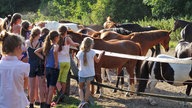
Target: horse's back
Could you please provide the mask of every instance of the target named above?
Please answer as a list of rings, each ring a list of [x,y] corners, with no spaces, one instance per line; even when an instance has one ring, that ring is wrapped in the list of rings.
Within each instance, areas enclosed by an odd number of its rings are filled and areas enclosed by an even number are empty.
[[[98,42],[96,47],[99,49],[105,49],[107,51],[119,53],[128,54],[134,54],[138,55],[139,52],[140,54],[140,46],[134,42],[133,42],[129,40],[120,40],[114,39],[116,40],[110,40],[102,42]]]

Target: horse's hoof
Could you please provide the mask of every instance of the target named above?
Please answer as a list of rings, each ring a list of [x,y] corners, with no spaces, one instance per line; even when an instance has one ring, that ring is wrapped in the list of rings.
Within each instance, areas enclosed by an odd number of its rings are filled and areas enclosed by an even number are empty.
[[[114,88],[113,93],[116,93],[118,91],[115,89]]]
[[[157,103],[155,100],[149,99],[149,101],[150,105],[154,106],[158,104]]]
[[[98,97],[99,98],[103,98],[103,95],[100,94]]]
[[[131,96],[130,93],[127,92],[125,95],[126,97],[130,97]]]
[[[95,94],[100,94],[100,92],[98,91],[96,91]]]

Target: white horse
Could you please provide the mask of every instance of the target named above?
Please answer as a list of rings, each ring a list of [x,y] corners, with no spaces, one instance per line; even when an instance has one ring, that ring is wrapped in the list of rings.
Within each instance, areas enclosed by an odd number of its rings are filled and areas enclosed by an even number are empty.
[[[190,94],[190,93],[192,85],[192,64],[182,64],[168,63],[152,62],[146,61],[142,64],[141,69],[141,79],[147,79],[145,80],[140,80],[139,83],[137,91],[140,92],[144,92],[147,85],[148,79],[149,79],[149,75],[151,76],[150,78],[152,81],[148,84],[150,93],[151,91],[152,93],[158,81],[164,81],[172,85],[177,86],[182,86],[187,85],[186,94],[188,97]],[[161,54],[156,57],[158,58],[174,59],[176,58],[168,55]],[[149,102],[153,105],[157,104],[155,100],[151,98],[149,98]],[[191,58],[190,58],[184,58],[182,59],[191,60]]]

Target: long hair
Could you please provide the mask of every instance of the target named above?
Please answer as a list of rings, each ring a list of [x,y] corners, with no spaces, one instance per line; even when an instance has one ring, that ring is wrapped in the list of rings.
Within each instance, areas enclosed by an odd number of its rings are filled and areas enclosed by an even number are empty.
[[[48,55],[50,50],[52,46],[51,47],[51,42],[53,42],[56,36],[57,38],[59,35],[60,34],[56,31],[51,31],[46,38],[44,43],[43,46],[43,52],[46,57]]]
[[[14,23],[17,23],[15,22],[19,19],[21,19],[21,14],[19,13],[14,13],[11,19],[10,24],[10,32],[12,29],[12,27]]]
[[[63,26],[59,27],[59,31],[58,29],[59,33],[60,39],[58,43],[59,47],[58,51],[60,51],[58,52],[62,51],[62,46],[64,46],[65,39],[63,38],[63,34],[64,36],[67,31],[67,27]]]
[[[3,49],[1,49],[3,54],[6,54],[14,52],[14,49],[19,46],[21,46],[23,42],[24,42],[22,37],[18,35],[10,33],[9,33],[4,30],[4,32],[3,30],[0,34],[0,44],[2,48]]]
[[[29,32],[29,30],[30,22],[28,21],[23,21],[21,25],[22,27],[21,28],[20,35],[24,37],[26,40],[27,38],[27,32]]]
[[[86,66],[88,62],[87,59],[87,52],[89,52],[91,48],[92,44],[93,46],[94,40],[92,38],[88,37],[84,38],[84,39],[81,44],[80,49],[81,50],[84,52],[83,58],[83,62],[84,66]]]
[[[30,35],[30,39],[29,39],[31,44],[31,46],[35,37],[36,37],[41,33],[40,28],[36,27],[34,28],[33,28]],[[32,47],[33,47],[33,46],[32,45]]]

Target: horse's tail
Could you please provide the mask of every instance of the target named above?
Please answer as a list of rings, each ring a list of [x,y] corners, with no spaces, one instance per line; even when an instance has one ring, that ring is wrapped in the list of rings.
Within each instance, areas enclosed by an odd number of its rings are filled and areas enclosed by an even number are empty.
[[[136,67],[135,68],[136,78],[140,78],[140,69],[142,62],[141,60],[137,60]],[[139,54],[140,52],[139,56],[142,56],[143,55],[142,50],[140,44],[136,43],[138,46],[140,50],[140,51]]]
[[[150,70],[148,65],[148,61],[144,61],[142,65],[140,70],[141,72],[141,78],[140,76],[141,80],[140,78],[138,87],[137,92],[144,92],[147,85],[147,84],[149,77],[149,72],[150,74],[149,70]]]
[[[157,44],[155,47],[155,57],[160,54],[161,54],[160,45],[161,44]]]

